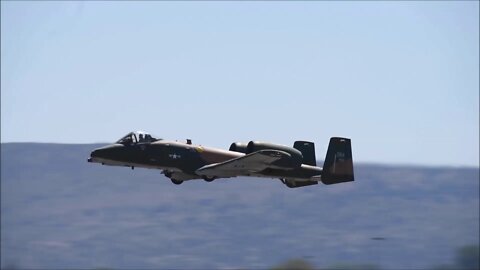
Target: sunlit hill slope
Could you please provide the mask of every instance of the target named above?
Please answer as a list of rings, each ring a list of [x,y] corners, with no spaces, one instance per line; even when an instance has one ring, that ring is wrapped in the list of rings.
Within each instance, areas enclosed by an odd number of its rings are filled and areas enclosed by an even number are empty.
[[[305,259],[320,268],[341,263],[372,263],[387,269],[422,269],[451,262],[453,251],[460,246],[479,243],[479,168],[441,168],[407,167],[355,164],[356,182],[329,186],[319,185],[291,190],[275,180],[248,178],[221,179],[208,183],[202,180],[187,182],[179,186],[174,185],[157,170],[135,169],[103,166],[86,163],[89,152],[98,145],[84,145],[10,143],[1,145],[1,266],[14,265],[19,268],[94,268],[98,267],[121,268],[175,268],[188,269],[233,268],[264,269],[291,258]]]

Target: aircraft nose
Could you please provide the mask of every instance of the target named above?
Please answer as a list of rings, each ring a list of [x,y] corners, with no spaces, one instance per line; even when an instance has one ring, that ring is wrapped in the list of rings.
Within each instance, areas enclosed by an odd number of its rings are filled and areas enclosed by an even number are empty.
[[[90,158],[87,159],[88,162],[99,162],[99,159],[110,159],[112,155],[114,155],[117,148],[117,147],[113,145],[111,145],[103,147],[93,150],[90,155]]]
[[[96,149],[92,151],[90,155],[92,157],[98,157],[99,150],[97,149]]]
[[[92,159],[98,156],[98,150],[95,150],[91,152],[90,157],[90,158],[86,161],[91,162],[94,160]]]
[[[94,158],[97,157],[98,157],[98,150],[96,149],[97,150],[93,150],[90,155],[90,157],[86,160],[89,162],[94,162]]]
[[[90,153],[90,157],[86,160],[89,162],[98,162],[98,159],[101,158],[106,158],[110,152],[111,146],[105,146],[107,147],[98,148],[94,150]]]

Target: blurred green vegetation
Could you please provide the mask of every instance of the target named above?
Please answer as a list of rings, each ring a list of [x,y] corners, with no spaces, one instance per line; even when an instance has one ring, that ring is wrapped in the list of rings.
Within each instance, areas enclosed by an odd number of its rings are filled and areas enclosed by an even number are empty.
[[[444,264],[431,267],[430,270],[480,270],[480,250],[478,245],[468,245],[457,249],[455,252],[454,261],[452,264]],[[341,270],[382,270],[381,266],[369,263],[341,263],[325,267],[319,268],[310,263],[308,260],[302,259],[291,259],[272,268],[272,270],[312,270],[316,269]]]
[[[382,269],[381,267],[375,264],[366,263],[364,264],[342,264],[333,265],[328,267],[327,269],[332,270],[378,270]]]
[[[275,270],[316,270],[320,269],[337,270],[381,270],[382,268],[378,265],[367,263],[361,264],[355,264],[341,263],[326,267],[327,268],[319,268],[315,266],[306,260],[304,259],[292,259],[270,269]]]
[[[334,270],[379,270],[383,269],[381,266],[369,263],[341,263],[325,267],[319,268],[307,260],[300,258],[295,259],[290,259],[278,265],[271,268],[271,270],[317,270],[321,269]],[[430,270],[480,270],[480,250],[478,245],[469,245],[458,248],[455,252],[454,261],[452,264],[444,264],[431,267]],[[9,264],[1,268],[7,270],[23,269],[14,264]],[[110,270],[114,268],[103,267],[95,268],[95,270]]]
[[[431,270],[480,270],[480,250],[478,245],[467,245],[469,246],[464,246],[456,250],[454,264],[448,265],[450,264],[439,265],[432,267]]]
[[[310,270],[317,269],[311,263],[304,259],[291,259],[279,265],[272,268],[272,270],[288,270],[292,269],[301,270]]]
[[[480,250],[478,245],[471,245],[460,248],[457,252],[455,260],[457,265],[459,269],[480,269],[480,263],[479,256]]]

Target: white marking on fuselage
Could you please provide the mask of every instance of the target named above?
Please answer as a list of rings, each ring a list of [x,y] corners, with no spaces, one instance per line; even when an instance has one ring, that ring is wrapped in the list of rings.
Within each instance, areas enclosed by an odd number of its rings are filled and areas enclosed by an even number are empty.
[[[173,154],[169,154],[169,157],[173,159],[180,159],[181,157],[182,156],[175,153]]]

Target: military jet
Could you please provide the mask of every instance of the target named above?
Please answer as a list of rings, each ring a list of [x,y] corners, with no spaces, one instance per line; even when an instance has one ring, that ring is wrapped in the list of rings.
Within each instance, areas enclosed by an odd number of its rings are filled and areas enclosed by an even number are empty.
[[[229,178],[239,176],[247,176],[278,179],[288,187],[294,188],[318,184],[319,180],[326,185],[354,181],[351,140],[346,138],[331,137],[323,167],[318,167],[315,154],[314,143],[306,141],[296,141],[292,147],[265,142],[253,141],[246,143],[236,142],[232,143],[228,151],[199,145],[194,145],[190,139],[183,142],[161,139],[148,133],[139,131],[129,133],[113,144],[93,150],[87,162],[99,163],[103,165],[122,166],[160,169],[165,176],[171,179],[173,183],[179,185],[188,180],[203,179],[208,182],[221,178]]]

